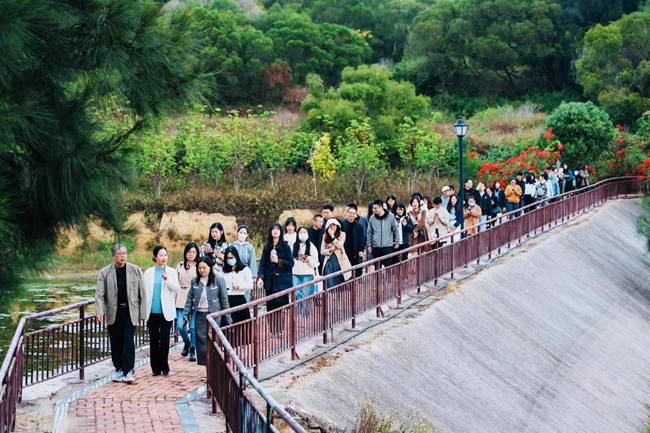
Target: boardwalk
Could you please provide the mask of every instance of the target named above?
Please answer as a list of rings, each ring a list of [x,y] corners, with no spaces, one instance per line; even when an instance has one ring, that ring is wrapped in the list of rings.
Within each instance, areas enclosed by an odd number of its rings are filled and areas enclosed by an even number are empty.
[[[111,382],[96,389],[70,404],[67,421],[62,427],[66,432],[96,432],[100,433],[115,432],[153,432],[182,431],[181,422],[174,404],[179,399],[203,385],[206,374],[206,368],[187,361],[180,356],[180,350],[170,354],[170,375],[166,377],[162,376],[152,377],[150,365],[146,364],[136,370],[136,383],[132,385]]]

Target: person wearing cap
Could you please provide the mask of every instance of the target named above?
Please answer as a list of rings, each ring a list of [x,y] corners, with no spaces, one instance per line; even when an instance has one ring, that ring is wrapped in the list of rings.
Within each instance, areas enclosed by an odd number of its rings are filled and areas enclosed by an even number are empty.
[[[369,218],[366,236],[366,245],[369,252],[376,258],[382,257],[388,255],[399,248],[399,234],[394,215],[383,208],[383,201],[378,199],[373,202],[373,215]],[[391,265],[392,258],[381,261],[381,265],[386,267]]]
[[[450,198],[453,193],[452,189],[449,186],[445,185],[444,187],[443,185],[442,190],[441,189],[442,194],[440,197],[442,201],[442,207],[445,208],[447,207]]]
[[[330,275],[352,267],[349,259],[346,253],[345,248],[346,235],[341,229],[341,225],[336,218],[332,218],[327,221],[321,247],[321,253],[324,257],[323,271],[323,275]],[[327,280],[327,289],[336,286],[351,278],[351,270],[341,275],[336,276]]]
[[[170,341],[170,333],[173,321],[176,317],[175,299],[174,294],[180,293],[180,286],[177,272],[174,268],[167,266],[168,256],[166,248],[162,246],[156,246],[153,250],[153,259],[155,266],[144,271],[144,283],[147,300],[148,309],[146,318],[150,341],[150,363],[153,377],[161,374],[168,376],[170,370],[168,360]]]

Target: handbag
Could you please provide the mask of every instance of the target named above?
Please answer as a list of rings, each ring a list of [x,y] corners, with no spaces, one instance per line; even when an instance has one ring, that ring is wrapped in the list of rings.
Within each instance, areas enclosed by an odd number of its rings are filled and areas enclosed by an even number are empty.
[[[424,229],[419,229],[418,232],[418,237],[422,239],[424,239],[425,235]]]

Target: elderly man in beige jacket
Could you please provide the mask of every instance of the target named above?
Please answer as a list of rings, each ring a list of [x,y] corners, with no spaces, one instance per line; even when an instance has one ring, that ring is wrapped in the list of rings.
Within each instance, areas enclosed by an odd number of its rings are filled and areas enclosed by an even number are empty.
[[[135,342],[134,338],[135,328],[141,319],[145,318],[147,311],[146,295],[142,271],[138,266],[127,263],[127,247],[121,244],[116,244],[110,250],[115,263],[105,267],[100,271],[97,283],[95,299],[96,303],[96,317],[98,322],[102,324],[106,320],[111,346],[112,363],[117,370],[113,380],[119,382],[134,383]]]

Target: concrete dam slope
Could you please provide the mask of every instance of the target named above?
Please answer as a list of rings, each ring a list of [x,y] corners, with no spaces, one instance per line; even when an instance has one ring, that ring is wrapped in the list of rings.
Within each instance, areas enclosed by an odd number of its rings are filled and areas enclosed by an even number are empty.
[[[368,343],[345,353],[331,366],[299,378],[287,389],[276,393],[280,400],[336,426],[348,428],[354,425],[360,402],[371,399],[387,414],[403,417],[416,413],[432,423],[438,431],[460,433],[477,432],[590,432],[642,432],[650,411],[644,404],[650,403],[650,256],[645,253],[643,238],[635,232],[635,219],[641,212],[639,200],[619,200],[606,203],[602,208],[533,241],[459,284],[457,289],[404,325],[379,335]]]

